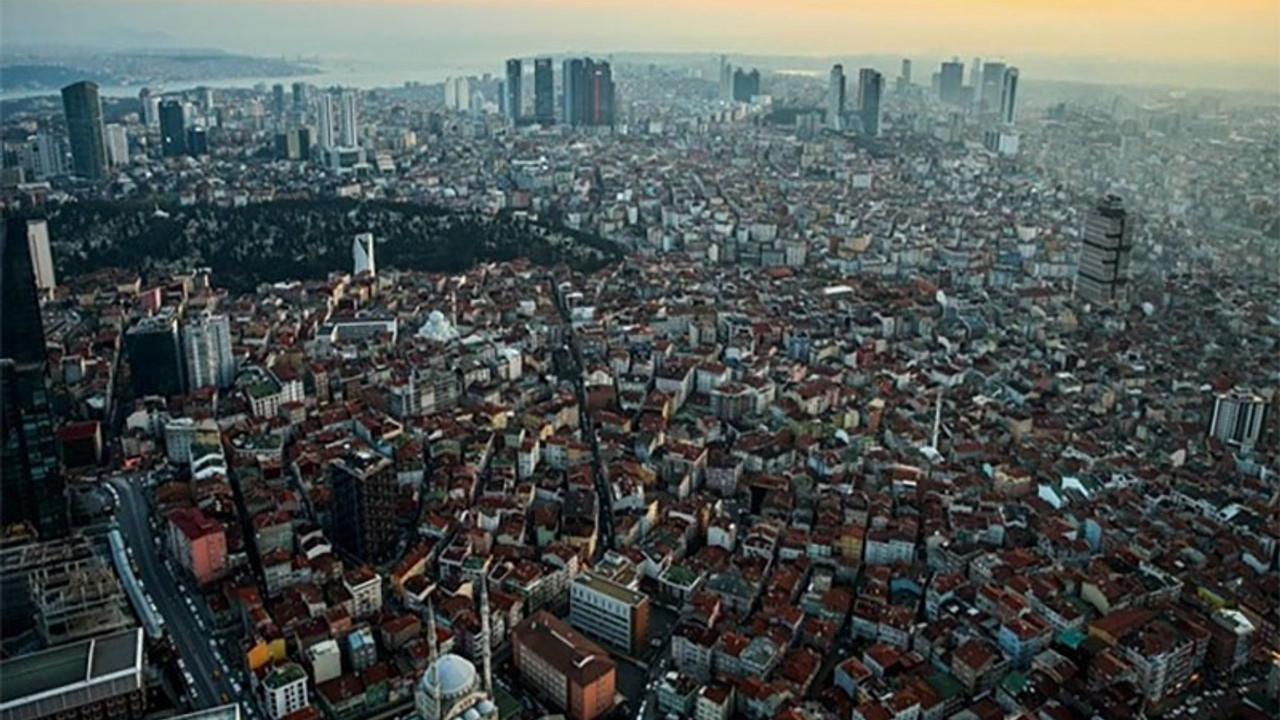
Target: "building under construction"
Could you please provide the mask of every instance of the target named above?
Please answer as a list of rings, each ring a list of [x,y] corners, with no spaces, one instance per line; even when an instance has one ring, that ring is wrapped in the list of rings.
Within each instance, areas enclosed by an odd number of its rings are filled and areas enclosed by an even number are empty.
[[[81,536],[8,548],[0,552],[0,574],[3,578],[3,621],[6,637],[12,639],[35,628],[44,646],[56,646],[94,636],[130,628],[135,624],[123,587],[115,570],[107,559],[97,553],[89,540]]]

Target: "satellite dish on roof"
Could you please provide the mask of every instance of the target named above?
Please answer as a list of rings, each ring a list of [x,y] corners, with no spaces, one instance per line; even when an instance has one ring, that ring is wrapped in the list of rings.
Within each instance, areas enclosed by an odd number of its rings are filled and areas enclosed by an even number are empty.
[[[936,293],[935,299],[940,306],[944,308],[948,307],[948,298],[943,290],[939,289]]]

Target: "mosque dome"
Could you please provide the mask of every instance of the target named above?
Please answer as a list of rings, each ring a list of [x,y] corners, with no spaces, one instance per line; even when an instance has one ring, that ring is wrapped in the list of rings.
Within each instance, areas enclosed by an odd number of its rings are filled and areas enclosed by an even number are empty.
[[[434,695],[437,680],[435,676],[439,676],[439,688],[443,698],[453,698],[464,694],[476,686],[477,674],[474,664],[462,657],[454,654],[447,654],[440,657],[424,674],[422,680],[423,689]]]

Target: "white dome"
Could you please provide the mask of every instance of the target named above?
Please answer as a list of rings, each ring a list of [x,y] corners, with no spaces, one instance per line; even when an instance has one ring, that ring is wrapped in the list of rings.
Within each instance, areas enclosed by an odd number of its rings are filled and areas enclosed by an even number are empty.
[[[427,319],[419,329],[419,336],[440,342],[446,342],[458,338],[458,331],[441,311],[433,310],[428,315]]]
[[[476,707],[481,715],[489,715],[496,709],[493,703],[488,700],[483,700],[478,703]]]
[[[448,698],[460,695],[468,691],[475,686],[477,675],[474,664],[459,655],[447,654],[438,659],[424,674],[422,680],[423,689],[429,694],[434,694],[436,683],[436,673],[439,673],[439,685],[441,694],[444,698]]]
[[[464,720],[479,720],[480,714],[474,707],[467,710],[464,714]]]

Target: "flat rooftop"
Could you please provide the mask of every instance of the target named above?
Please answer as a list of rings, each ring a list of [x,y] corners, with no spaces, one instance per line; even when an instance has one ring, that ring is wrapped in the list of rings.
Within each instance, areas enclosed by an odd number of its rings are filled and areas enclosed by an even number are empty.
[[[644,593],[638,592],[588,571],[575,576],[574,583],[588,588],[594,591],[608,596],[614,599],[632,606],[638,605],[649,599]]]
[[[0,662],[0,676],[4,679],[0,686],[0,711],[70,690],[114,679],[127,674],[140,672],[143,660],[142,639],[143,631],[137,627],[127,630],[60,646]]]

